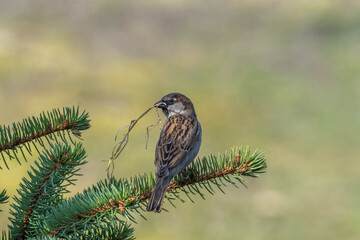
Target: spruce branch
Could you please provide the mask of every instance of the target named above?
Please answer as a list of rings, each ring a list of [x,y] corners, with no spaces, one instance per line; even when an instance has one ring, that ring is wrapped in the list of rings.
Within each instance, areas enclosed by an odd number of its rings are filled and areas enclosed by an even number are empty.
[[[7,202],[7,201],[9,197],[9,196],[6,195],[6,191],[4,188],[0,194],[0,204],[8,203]],[[1,208],[0,211],[1,212],[2,212]]]
[[[131,225],[125,222],[119,221],[113,224],[103,225],[98,226],[91,229],[85,234],[79,235],[72,235],[72,238],[77,239],[83,240],[94,239],[120,240],[134,240],[134,229],[129,226]],[[59,239],[58,237],[50,236],[41,236],[43,237],[39,237],[29,238],[29,240],[39,240],[37,239],[46,240],[55,240]],[[64,236],[64,239],[71,237],[69,236]]]
[[[121,179],[108,182],[107,180],[101,181],[95,186],[86,190],[82,194],[78,194],[62,203],[47,212],[44,224],[48,232],[42,233],[50,236],[61,237],[79,235],[83,234],[93,227],[86,224],[90,223],[99,222],[106,225],[109,219],[111,224],[116,223],[117,218],[109,218],[109,216],[116,216],[117,214],[130,221],[135,222],[134,214],[142,216],[146,206],[147,201],[155,184],[155,177],[154,173],[139,175],[129,179]],[[172,205],[172,199],[182,199],[179,193],[184,192],[187,197],[192,201],[190,195],[194,195],[198,194],[204,198],[204,189],[212,194],[215,192],[213,188],[215,186],[223,192],[222,187],[226,186],[225,181],[236,186],[234,179],[238,180],[241,184],[245,185],[245,181],[242,176],[257,177],[259,173],[264,173],[266,166],[264,153],[256,150],[251,154],[249,146],[245,149],[241,148],[233,148],[230,152],[223,155],[205,157],[196,161],[186,168],[184,172],[176,176],[170,184],[166,197]]]
[[[67,187],[75,181],[74,176],[78,176],[79,167],[83,164],[86,153],[81,144],[73,142],[71,135],[80,138],[80,132],[90,127],[87,112],[80,113],[78,108],[63,108],[62,112],[58,109],[42,114],[37,118],[33,117],[25,119],[20,123],[13,123],[12,127],[6,126],[0,127],[0,155],[7,167],[6,158],[15,159],[20,163],[17,154],[21,153],[26,161],[24,152],[31,154],[33,146],[39,153],[39,157],[31,171],[28,178],[23,180],[18,191],[20,197],[14,197],[15,202],[12,206],[9,231],[1,233],[1,240],[14,239],[57,239],[61,238],[86,239],[134,239],[133,234],[134,230],[129,222],[136,222],[136,214],[144,218],[146,205],[155,184],[156,176],[154,172],[140,175],[127,179],[107,179],[96,184],[68,199],[64,199],[64,193],[68,193]],[[185,196],[192,201],[191,195],[200,195],[203,199],[205,190],[213,194],[216,188],[224,193],[223,187],[228,183],[237,186],[235,179],[245,186],[245,176],[256,177],[265,171],[266,165],[264,153],[256,150],[252,152],[248,148],[234,148],[222,155],[205,157],[194,162],[172,180],[168,188],[166,198],[174,206],[173,199],[182,201]],[[8,198],[4,189],[0,194],[0,204],[5,203]],[[38,146],[42,147],[40,154]],[[44,145],[45,139],[48,144]]]
[[[57,143],[59,138],[65,143],[67,143],[66,132],[69,140],[73,143],[70,133],[79,139],[81,136],[81,131],[88,129],[90,126],[88,117],[88,113],[82,112],[81,114],[78,109],[66,107],[61,110],[55,109],[47,113],[42,112],[39,117],[28,117],[21,122],[13,123],[12,126],[0,126],[0,156],[3,160],[6,167],[9,169],[6,160],[7,158],[12,159],[16,159],[19,164],[21,165],[18,155],[20,151],[22,157],[26,160],[24,152],[25,151],[31,155],[32,149],[31,150],[32,145],[40,155],[40,152],[36,144],[37,143],[42,147],[44,147],[44,141],[41,139],[45,138],[50,145],[54,139]]]
[[[52,146],[50,150],[45,150],[39,157],[38,161],[35,162],[37,169],[32,167],[32,172],[29,172],[29,179],[23,178],[23,181],[20,185],[20,190],[18,190],[20,197],[13,197],[16,203],[10,206],[14,209],[10,211],[13,217],[9,220],[13,223],[10,227],[12,234],[12,238],[17,239],[26,239],[30,237],[38,236],[38,232],[42,227],[43,217],[43,213],[56,204],[63,201],[63,194],[69,192],[65,188],[74,182],[73,176],[78,176],[79,166],[85,163],[85,151],[80,143],[76,143],[73,149],[67,144],[57,144]]]

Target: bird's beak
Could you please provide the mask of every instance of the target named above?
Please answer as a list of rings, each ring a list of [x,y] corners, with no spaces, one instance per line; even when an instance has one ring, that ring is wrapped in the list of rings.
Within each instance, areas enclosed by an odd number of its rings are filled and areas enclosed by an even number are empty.
[[[157,102],[153,105],[158,108],[165,109],[167,107],[166,103],[161,100]]]

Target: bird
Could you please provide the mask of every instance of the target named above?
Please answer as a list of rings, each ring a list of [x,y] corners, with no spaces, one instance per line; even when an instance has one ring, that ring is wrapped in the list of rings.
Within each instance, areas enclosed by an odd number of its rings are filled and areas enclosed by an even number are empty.
[[[147,206],[147,211],[161,212],[164,198],[171,180],[174,177],[186,168],[194,159],[198,153],[201,145],[202,135],[202,129],[200,123],[197,118],[194,107],[190,99],[184,95],[179,93],[170,93],[161,98],[161,100],[155,103],[154,106],[161,109],[165,116],[166,120],[160,134],[160,136],[156,146],[154,163],[156,168],[156,181]]]

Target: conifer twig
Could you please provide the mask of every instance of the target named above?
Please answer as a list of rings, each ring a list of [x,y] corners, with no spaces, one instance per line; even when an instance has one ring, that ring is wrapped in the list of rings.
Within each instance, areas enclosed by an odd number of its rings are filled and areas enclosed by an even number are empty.
[[[77,239],[123,239],[132,240],[134,230],[129,222],[136,222],[136,214],[144,218],[146,204],[151,195],[157,177],[154,172],[140,175],[127,179],[106,179],[69,198],[65,198],[64,194],[70,191],[66,188],[75,181],[74,176],[78,176],[79,166],[85,163],[85,157],[86,153],[81,144],[74,142],[70,136],[80,137],[80,132],[90,127],[87,113],[79,113],[79,109],[63,108],[62,112],[57,109],[47,113],[43,113],[37,118],[33,117],[25,119],[21,122],[8,126],[0,127],[0,155],[3,159],[6,166],[5,156],[19,161],[17,154],[21,153],[25,160],[24,150],[31,154],[31,146],[39,152],[38,146],[42,147],[42,152],[31,171],[28,178],[24,178],[14,199],[15,203],[11,204],[11,224],[8,231],[1,234],[1,240],[16,239],[42,239],[47,240],[68,238]],[[204,198],[204,191],[214,194],[216,188],[224,193],[223,188],[228,183],[237,187],[236,180],[246,187],[244,177],[256,177],[266,169],[266,159],[263,153],[256,150],[251,152],[249,147],[243,148],[234,148],[222,155],[213,155],[196,160],[172,180],[167,190],[166,199],[174,206],[173,200],[181,200],[185,196],[193,202],[191,195],[198,195]],[[111,159],[116,159],[125,147],[129,140],[129,134],[137,122],[156,106],[152,106],[135,120],[131,121],[123,140],[114,147]],[[0,194],[0,204],[5,203],[8,197],[4,189]],[[158,123],[147,127],[147,142],[150,129],[160,123],[160,117],[158,112]],[[45,140],[50,144],[44,147]]]
[[[131,214],[135,213],[143,216],[144,206],[151,195],[152,189],[155,183],[155,178],[154,174],[146,174],[130,179],[121,179],[112,183],[104,182],[100,182],[97,186],[87,190],[82,194],[75,197],[53,209],[48,214],[46,223],[47,229],[52,229],[47,234],[51,236],[63,237],[75,231],[79,235],[83,230],[87,222],[96,222],[108,215],[115,214],[120,214],[126,219],[135,222],[135,218]],[[236,183],[228,176],[232,176],[243,184],[245,181],[241,176],[257,177],[257,174],[264,172],[266,165],[263,153],[256,151],[250,154],[250,149],[232,149],[230,153],[219,157],[211,156],[207,158],[199,159],[188,167],[183,173],[176,176],[170,184],[167,191],[173,193],[179,199],[178,190],[189,193],[193,189],[192,194],[201,194],[204,189],[212,193],[215,192],[210,185],[215,185],[220,188],[226,185],[220,180],[222,179],[234,185]]]
[[[39,169],[33,169],[33,173],[29,173],[29,179],[23,179],[19,193],[21,198],[15,197],[14,198],[17,204],[11,204],[14,210],[10,213],[14,216],[10,219],[13,225],[10,227],[13,239],[23,239],[36,236],[42,220],[41,215],[43,213],[54,204],[63,200],[62,194],[66,192],[65,186],[70,184],[74,181],[72,178],[78,170],[77,166],[84,164],[85,151],[80,144],[76,144],[73,151],[68,145],[56,144],[50,151],[46,151],[39,156],[39,162],[35,162]],[[67,184],[62,184],[67,181]]]
[[[7,202],[7,201],[9,197],[9,196],[6,195],[6,191],[4,188],[0,193],[0,204],[8,203]],[[1,208],[0,211],[1,212],[2,212]]]
[[[65,107],[61,112],[58,108],[46,113],[42,112],[39,117],[30,117],[23,120],[22,122],[14,123],[10,126],[0,126],[0,156],[3,160],[6,167],[9,169],[6,161],[6,157],[17,160],[21,165],[18,155],[20,151],[22,157],[26,160],[25,151],[31,154],[31,148],[32,146],[40,153],[35,143],[36,142],[42,147],[44,147],[44,143],[42,139],[44,137],[51,146],[51,140],[57,141],[57,137],[60,137],[63,142],[67,142],[64,131],[66,131],[71,142],[73,142],[70,135],[71,132],[76,137],[81,137],[81,131],[88,129],[90,126],[87,113],[83,112],[79,114],[79,109]]]

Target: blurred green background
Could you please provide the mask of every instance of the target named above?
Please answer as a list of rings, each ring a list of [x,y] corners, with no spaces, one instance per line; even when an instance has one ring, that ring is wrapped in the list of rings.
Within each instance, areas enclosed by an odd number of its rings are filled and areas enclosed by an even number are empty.
[[[92,128],[83,135],[89,163],[82,168],[83,175],[72,189],[72,195],[105,177],[106,162],[100,161],[108,158],[114,144],[114,136],[118,129],[126,125],[164,95],[171,92],[180,92],[191,98],[203,127],[203,142],[199,156],[222,152],[235,145],[247,145],[265,150],[268,158],[268,171],[258,179],[248,179],[248,189],[228,187],[224,196],[220,191],[214,196],[207,194],[207,201],[196,198],[196,204],[178,202],[176,209],[165,203],[170,212],[159,214],[147,213],[148,222],[138,217],[134,235],[139,239],[311,239],[360,239],[360,162],[358,158],[360,151],[360,1],[316,0],[289,1],[271,0],[216,1],[157,0],[149,2],[143,1],[37,1],[0,1],[0,124],[8,124],[56,107],[78,105],[90,113]],[[128,146],[116,163],[115,176],[126,177],[153,170],[154,149],[159,133],[159,126],[151,132],[149,149],[145,151],[145,132],[148,125],[157,121],[155,110],[143,119],[132,134]],[[11,163],[11,172],[5,169],[0,172],[1,189],[6,188],[11,195],[15,194],[21,178],[27,176],[32,160],[20,166]],[[8,203],[0,216],[0,230],[7,229]]]

